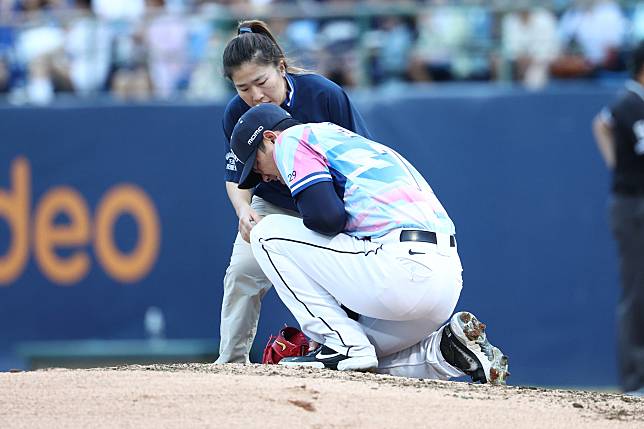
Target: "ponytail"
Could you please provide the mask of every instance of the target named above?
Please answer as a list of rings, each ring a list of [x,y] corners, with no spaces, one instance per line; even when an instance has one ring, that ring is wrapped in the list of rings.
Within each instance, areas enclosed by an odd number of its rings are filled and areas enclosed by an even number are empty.
[[[223,54],[223,63],[224,73],[227,78],[231,80],[233,71],[246,62],[255,62],[262,65],[271,65],[278,67],[280,63],[284,63],[285,71],[291,73],[302,73],[306,71],[297,67],[289,66],[285,55],[282,49],[269,29],[266,23],[260,20],[246,20],[239,23],[237,27],[237,36],[228,43]]]

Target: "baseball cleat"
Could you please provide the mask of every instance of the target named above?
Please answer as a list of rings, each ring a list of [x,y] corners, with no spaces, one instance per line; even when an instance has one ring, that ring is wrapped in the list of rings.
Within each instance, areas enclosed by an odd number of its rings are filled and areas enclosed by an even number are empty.
[[[351,370],[356,371],[366,371],[378,367],[378,359],[374,356],[366,356],[350,357],[337,352],[322,344],[321,346],[305,355],[297,357],[287,357],[280,360],[279,364],[287,366],[296,366],[320,368],[321,369],[325,368],[343,371]]]
[[[486,325],[482,323],[472,314],[468,312],[460,312],[453,315],[449,323],[444,326],[440,346],[441,353],[447,362],[471,377],[474,382],[497,384],[506,384],[506,379],[510,374],[508,370],[508,359],[498,348],[493,346],[487,339],[485,332]]]

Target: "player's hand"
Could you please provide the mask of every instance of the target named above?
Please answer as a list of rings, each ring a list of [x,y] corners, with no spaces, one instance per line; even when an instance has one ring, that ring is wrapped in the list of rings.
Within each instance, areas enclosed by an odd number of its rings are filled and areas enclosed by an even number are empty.
[[[243,209],[240,213],[239,220],[239,231],[242,237],[246,242],[250,242],[250,233],[252,229],[262,218],[249,206]]]

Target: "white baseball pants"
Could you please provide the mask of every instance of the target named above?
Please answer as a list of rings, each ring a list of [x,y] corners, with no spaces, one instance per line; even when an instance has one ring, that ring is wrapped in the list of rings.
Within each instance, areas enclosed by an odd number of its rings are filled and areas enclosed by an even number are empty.
[[[399,241],[400,230],[393,231],[382,238],[371,241],[357,239],[346,234],[326,236],[307,229],[301,219],[282,215],[271,215],[263,219],[251,232],[251,244],[254,256],[282,300],[298,321],[303,332],[312,339],[348,356],[377,355],[380,362],[379,371],[411,377],[445,379],[464,374],[444,361],[440,352],[440,326],[450,317],[457,303],[462,286],[462,268],[456,248],[450,247],[449,236],[438,234],[438,244]],[[341,304],[362,315],[357,322],[349,319]]]

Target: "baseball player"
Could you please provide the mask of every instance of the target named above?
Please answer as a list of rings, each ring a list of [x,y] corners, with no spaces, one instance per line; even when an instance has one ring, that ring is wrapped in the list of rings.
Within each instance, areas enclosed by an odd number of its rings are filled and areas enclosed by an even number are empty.
[[[312,366],[342,370],[377,370],[397,375],[444,379],[469,374],[474,381],[501,383],[507,377],[507,358],[487,340],[484,326],[470,313],[457,313],[443,326],[454,310],[462,287],[461,264],[456,245],[454,225],[429,185],[413,166],[394,150],[331,123],[300,124],[278,106],[267,104],[251,108],[237,122],[231,138],[232,150],[244,166],[239,183],[241,189],[251,187],[260,179],[266,182],[279,181],[289,187],[303,219],[278,214],[265,217],[251,230],[251,244],[255,258],[307,335],[321,345],[306,356],[283,358],[279,364]],[[342,305],[359,314],[358,320],[349,319]]]
[[[330,121],[368,137],[369,133],[362,118],[342,89],[332,82],[319,75],[305,72],[291,65],[264,22],[256,20],[241,22],[238,27],[238,35],[229,42],[223,54],[223,66],[226,77],[234,84],[237,94],[227,105],[223,119],[223,127],[225,138],[225,177],[227,194],[239,219],[239,231],[234,244],[229,265],[225,272],[220,327],[220,348],[217,363],[238,362],[249,362],[249,354],[255,335],[259,317],[261,299],[272,286],[253,257],[248,241],[250,231],[261,218],[269,214],[284,214],[299,216],[288,188],[278,182],[260,183],[253,191],[238,189],[237,184],[242,167],[230,150],[229,140],[234,126],[242,114],[255,105],[262,103],[272,103],[281,106],[301,121],[312,122]]]

